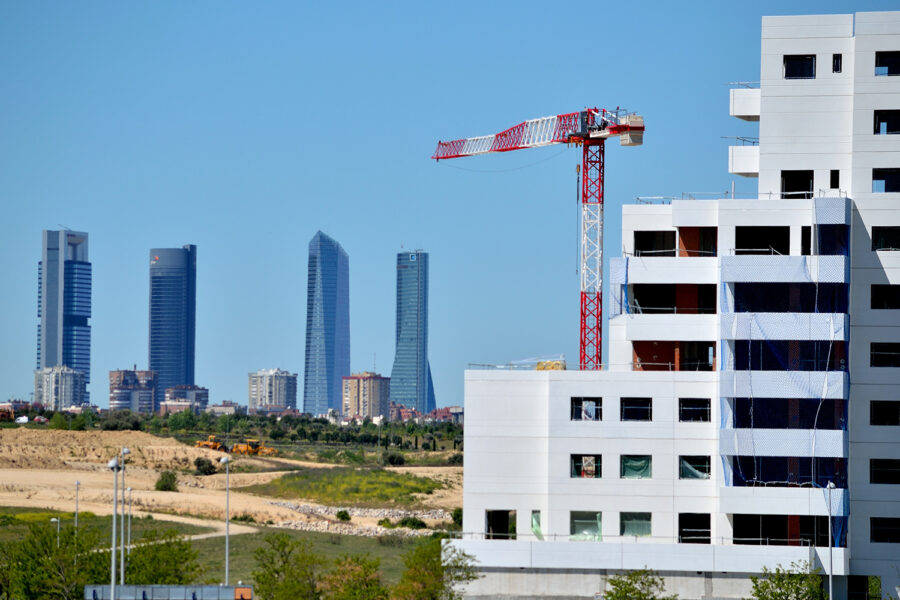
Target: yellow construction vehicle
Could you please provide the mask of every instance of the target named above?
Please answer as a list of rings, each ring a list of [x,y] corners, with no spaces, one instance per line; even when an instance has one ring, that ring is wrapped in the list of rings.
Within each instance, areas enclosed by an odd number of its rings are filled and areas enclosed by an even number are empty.
[[[227,452],[228,450],[226,445],[220,442],[219,438],[214,435],[209,435],[207,440],[199,440],[195,443],[195,447],[200,448],[206,448],[217,451]]]
[[[245,443],[238,443],[233,446],[231,450],[232,454],[247,455],[271,456],[275,456],[279,453],[277,449],[265,446],[264,442],[257,439],[248,438]]]

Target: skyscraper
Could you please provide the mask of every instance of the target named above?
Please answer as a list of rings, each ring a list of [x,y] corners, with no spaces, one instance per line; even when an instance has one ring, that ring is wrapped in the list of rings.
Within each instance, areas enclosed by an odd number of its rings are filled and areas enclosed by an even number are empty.
[[[149,320],[149,369],[157,373],[156,397],[154,411],[164,399],[165,389],[179,385],[192,385],[194,381],[196,290],[196,245],[186,245],[182,248],[150,249]]]
[[[325,414],[330,409],[341,410],[341,385],[342,377],[350,374],[349,287],[349,257],[339,243],[319,230],[309,244],[307,313],[303,411],[314,415]]]
[[[428,254],[421,250],[410,251],[397,254],[397,287],[395,355],[390,381],[390,401],[426,413],[434,409],[436,405],[428,355]]]
[[[44,230],[42,259],[39,263],[38,313],[39,320],[37,342],[37,369],[65,365],[83,373],[85,383],[90,382],[90,331],[92,275],[91,264],[88,260],[88,233],[66,230],[62,231]],[[88,396],[85,392],[84,401],[88,402]]]

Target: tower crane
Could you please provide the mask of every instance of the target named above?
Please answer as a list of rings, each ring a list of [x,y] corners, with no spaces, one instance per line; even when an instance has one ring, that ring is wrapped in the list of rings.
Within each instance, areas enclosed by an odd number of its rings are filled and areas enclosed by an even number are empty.
[[[439,142],[432,158],[438,160],[538,147],[561,143],[581,145],[583,154],[580,170],[582,179],[581,192],[582,213],[581,244],[580,345],[580,370],[597,370],[601,369],[603,213],[605,142],[609,137],[618,137],[622,146],[642,145],[644,129],[643,117],[618,108],[614,110],[589,108],[582,111],[527,120],[497,134]]]

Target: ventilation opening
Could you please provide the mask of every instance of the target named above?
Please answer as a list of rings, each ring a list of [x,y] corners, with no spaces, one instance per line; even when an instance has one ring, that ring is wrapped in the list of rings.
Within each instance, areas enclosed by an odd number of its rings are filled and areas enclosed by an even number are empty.
[[[815,79],[816,73],[816,55],[784,55],[783,64],[784,79]]]
[[[881,51],[876,53],[875,62],[875,76],[889,76],[900,75],[900,51]]]
[[[847,417],[845,400],[841,399],[751,398],[733,398],[733,425],[735,429],[763,429],[846,430]]]
[[[675,231],[634,231],[634,256],[660,257],[675,257]]]
[[[900,250],[900,227],[894,226],[874,226],[872,229],[872,251],[896,251]]]
[[[734,286],[734,312],[775,313],[791,312],[796,313],[848,313],[849,285],[842,283],[751,283],[736,282]]]
[[[814,172],[811,170],[781,170],[781,194],[783,199],[808,199],[813,197],[813,178]]]
[[[870,402],[870,425],[877,426],[900,426],[900,401],[892,401],[874,400]]]
[[[717,252],[717,227],[679,227],[678,232],[679,252],[679,256],[716,256]]]
[[[879,135],[883,135],[900,134],[900,110],[874,110],[874,134]]]
[[[488,510],[486,513],[486,539],[516,539],[516,510]]]
[[[788,255],[790,251],[790,228],[777,226],[737,226],[735,230],[735,255]]]
[[[871,287],[871,309],[877,310],[888,309],[900,309],[900,285],[891,285],[873,284]]]
[[[710,526],[711,518],[711,514],[691,513],[680,513],[678,517],[679,534],[679,543],[711,544],[711,530]]]
[[[634,284],[629,295],[631,302],[628,307],[628,313],[633,314],[715,314],[717,297],[715,284]]]
[[[900,192],[900,168],[876,168],[872,170],[872,193],[893,193]]]

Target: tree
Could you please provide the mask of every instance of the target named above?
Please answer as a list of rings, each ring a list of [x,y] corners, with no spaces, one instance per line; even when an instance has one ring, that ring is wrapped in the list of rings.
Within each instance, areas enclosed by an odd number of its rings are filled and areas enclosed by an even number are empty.
[[[24,539],[19,542],[12,553],[14,567],[12,596],[20,600],[74,600],[83,598],[83,589],[86,584],[105,580],[108,576],[109,554],[95,551],[100,545],[98,532],[80,527],[76,535],[74,527],[66,527],[59,532],[59,545],[57,545],[57,529],[49,523],[45,524],[32,523]]]
[[[17,544],[11,541],[0,541],[0,600],[12,600],[13,596],[13,585],[15,581],[16,566],[14,554],[17,550]]]
[[[217,471],[215,464],[207,458],[203,457],[197,457],[194,461],[197,475],[203,476],[215,474]]]
[[[152,584],[185,585],[195,582],[201,573],[197,551],[193,550],[191,543],[188,539],[178,534],[176,530],[170,530],[162,533],[155,531],[147,532],[132,550],[129,556],[126,572],[126,583],[131,584]]]
[[[336,560],[334,569],[325,574],[321,579],[319,587],[322,600],[388,600],[388,590],[381,582],[379,572],[380,561],[376,558],[372,559],[367,555],[344,555]]]
[[[68,429],[69,425],[67,420],[65,416],[60,412],[56,412],[51,418],[49,422],[49,428],[57,430],[64,430]]]
[[[421,540],[409,551],[404,556],[405,569],[399,582],[392,591],[392,600],[455,600],[463,597],[455,588],[460,584],[473,581],[479,577],[471,556],[452,546],[443,547],[439,538],[426,538]]]
[[[640,569],[621,575],[610,576],[607,580],[607,590],[604,596],[604,600],[677,600],[677,594],[669,596],[663,596],[664,588],[664,580],[655,572],[648,569]]]
[[[317,589],[317,575],[322,565],[321,560],[312,552],[311,545],[306,540],[294,539],[284,533],[273,533],[265,537],[263,546],[254,551],[256,566],[251,575],[256,583],[256,592],[262,600],[318,600],[320,596]]]
[[[171,471],[163,471],[156,482],[155,487],[156,491],[169,491],[176,492],[178,491],[177,484],[177,477],[175,473]]]
[[[821,575],[818,569],[810,568],[809,563],[803,561],[792,563],[790,569],[785,569],[778,565],[773,572],[764,566],[762,577],[751,576],[752,586],[752,598],[759,600],[825,600],[827,595],[823,588]]]
[[[197,425],[197,420],[192,410],[186,408],[183,412],[176,413],[168,416],[167,425],[170,432],[175,431],[192,429]]]

